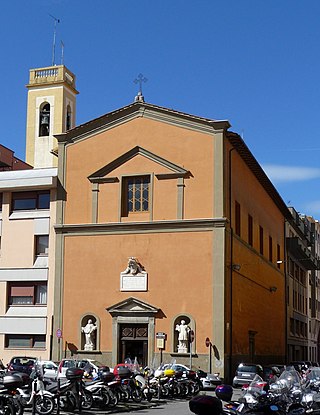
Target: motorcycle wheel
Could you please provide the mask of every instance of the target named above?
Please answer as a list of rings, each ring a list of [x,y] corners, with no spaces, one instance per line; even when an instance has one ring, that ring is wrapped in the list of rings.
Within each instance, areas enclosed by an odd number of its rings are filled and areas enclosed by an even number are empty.
[[[109,407],[111,408],[115,407],[118,403],[119,401],[118,399],[118,395],[111,390],[107,391],[110,400],[109,401]]]
[[[35,411],[40,415],[49,415],[53,412],[55,404],[53,398],[52,398],[48,396],[44,395],[42,396],[36,396],[35,405]]]
[[[142,392],[140,388],[134,388],[131,393],[132,400],[137,403],[141,402],[143,398],[143,396]]]
[[[9,402],[5,403],[1,403],[0,406],[0,415],[14,415],[16,414],[14,404]]]
[[[108,391],[104,389],[101,389],[100,392],[100,394],[102,401],[101,401],[99,406],[103,409],[107,408],[109,405],[110,401],[110,397]]]
[[[15,410],[15,414],[18,415],[23,415],[24,411],[24,407],[21,402],[19,398],[20,397],[14,397],[13,402],[13,403]]]
[[[193,395],[197,395],[200,391],[201,390],[200,386],[198,382],[194,382],[192,385],[192,393]]]
[[[63,411],[68,412],[74,412],[77,406],[77,402],[75,397],[73,394],[69,393],[67,395],[63,396],[60,397],[60,407]]]
[[[121,391],[121,400],[124,402],[128,402],[130,398],[130,394],[127,388],[123,388]]]
[[[89,391],[85,390],[83,390],[82,395],[82,399],[81,404],[82,402],[82,409],[86,410],[90,410],[92,408],[93,404],[93,399],[92,395]]]

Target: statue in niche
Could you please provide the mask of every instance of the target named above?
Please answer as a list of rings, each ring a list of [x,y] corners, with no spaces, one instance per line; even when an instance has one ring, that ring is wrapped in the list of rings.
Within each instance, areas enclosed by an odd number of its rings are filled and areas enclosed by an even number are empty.
[[[91,351],[95,349],[95,344],[94,346],[95,337],[94,339],[95,333],[96,329],[97,331],[97,326],[94,324],[93,323],[91,319],[88,319],[86,326],[82,327],[81,328],[81,332],[84,333],[85,337],[85,339],[84,350],[89,351]]]
[[[178,353],[188,353],[188,336],[191,329],[190,328],[186,323],[185,320],[181,320],[179,324],[181,325],[177,324],[175,330],[179,332],[178,337]]]
[[[134,275],[142,273],[144,270],[144,268],[135,257],[129,257],[128,262],[127,268],[123,272],[122,274],[129,274]]]

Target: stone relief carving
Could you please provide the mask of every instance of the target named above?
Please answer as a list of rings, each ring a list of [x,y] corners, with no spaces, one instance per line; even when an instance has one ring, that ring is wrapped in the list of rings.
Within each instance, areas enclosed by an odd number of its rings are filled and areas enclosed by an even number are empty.
[[[128,259],[128,263],[127,267],[123,273],[124,274],[130,274],[135,275],[144,271],[144,269],[143,267],[137,259],[138,258],[133,257],[129,257]]]
[[[129,257],[126,269],[120,273],[120,291],[147,291],[147,277],[148,275],[143,266],[136,257]]]

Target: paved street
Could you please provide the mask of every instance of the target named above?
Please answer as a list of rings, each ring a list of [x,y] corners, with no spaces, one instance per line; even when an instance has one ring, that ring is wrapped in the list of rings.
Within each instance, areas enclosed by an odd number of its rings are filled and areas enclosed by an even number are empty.
[[[189,409],[189,400],[178,399],[170,400],[161,400],[159,401],[156,399],[149,402],[144,401],[140,403],[134,403],[132,402],[124,404],[120,404],[116,407],[107,411],[92,410],[88,411],[82,411],[82,415],[107,415],[117,413],[130,413],[130,415],[172,415],[170,414],[179,415],[193,415]],[[234,389],[233,400],[237,400],[241,394],[241,390],[237,389]],[[200,392],[211,396],[215,396],[214,391],[207,391],[205,392]],[[31,410],[25,410],[25,414],[31,414]],[[61,415],[67,414],[66,413],[61,411]],[[73,414],[71,411],[69,414]]]

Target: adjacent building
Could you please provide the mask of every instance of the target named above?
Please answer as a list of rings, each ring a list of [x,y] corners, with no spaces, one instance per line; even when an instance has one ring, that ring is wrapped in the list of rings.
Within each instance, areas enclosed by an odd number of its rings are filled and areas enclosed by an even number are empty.
[[[53,309],[55,262],[55,237],[54,226],[56,221],[57,159],[57,146],[54,134],[61,133],[75,125],[75,101],[77,92],[75,88],[75,77],[64,65],[30,70],[30,76],[28,86],[27,128],[26,135],[26,163],[14,157],[13,152],[1,145],[0,152],[0,188],[1,204],[0,223],[1,245],[0,268],[0,356],[6,364],[13,355],[24,355],[46,359],[51,358],[53,330]]]

